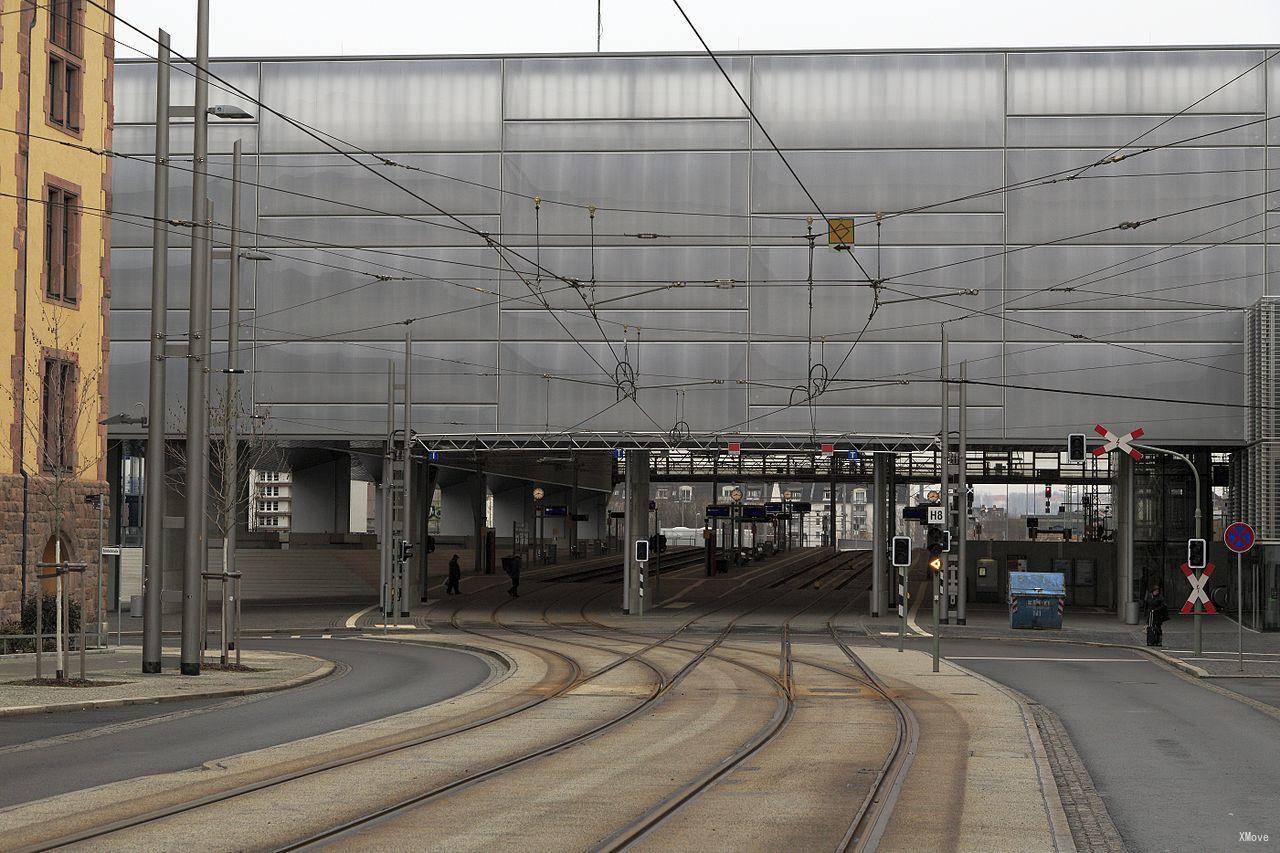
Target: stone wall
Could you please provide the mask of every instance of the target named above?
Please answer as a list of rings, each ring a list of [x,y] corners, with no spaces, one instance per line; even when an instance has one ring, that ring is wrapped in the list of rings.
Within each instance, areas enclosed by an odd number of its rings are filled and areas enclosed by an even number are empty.
[[[98,508],[85,502],[86,495],[107,493],[107,483],[94,481],[72,481],[62,484],[62,531],[64,547],[70,545],[70,555],[64,554],[64,560],[88,564],[84,576],[87,592],[87,608],[91,623],[97,610],[95,603],[97,586]],[[23,515],[23,480],[21,476],[0,475],[0,622],[18,618],[20,611]],[[32,477],[29,482],[28,505],[27,595],[34,594],[36,566],[42,559],[45,547],[55,533],[54,480],[48,477]],[[71,594],[73,599],[79,599],[79,578],[72,580]],[[104,516],[110,520],[109,507],[104,507]]]

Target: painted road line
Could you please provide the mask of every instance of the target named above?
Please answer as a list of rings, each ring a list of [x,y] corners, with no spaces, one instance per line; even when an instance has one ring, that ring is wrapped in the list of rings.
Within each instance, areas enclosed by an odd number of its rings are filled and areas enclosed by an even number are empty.
[[[321,635],[321,639],[332,639],[332,634],[328,633],[326,633]]]
[[[356,628],[359,619],[364,615],[376,609],[378,605],[374,604],[367,607],[355,613],[348,617],[345,623],[345,628]]]
[[[907,626],[916,636],[932,637],[931,633],[927,632],[920,628],[916,621],[916,617],[926,597],[928,586],[927,582],[920,584],[920,590],[916,597],[915,603],[912,606],[907,617]]]
[[[1084,662],[1131,663],[1135,662],[1150,663],[1148,658],[1104,658],[1100,657],[1084,658],[1038,657],[998,656],[959,656],[945,655],[946,659],[958,661],[1014,661],[1043,662]]]
[[[1262,657],[1280,657],[1280,653],[1268,652],[1245,651],[1244,654],[1247,657],[1251,656]],[[1237,657],[1237,651],[1220,651],[1204,650],[1201,654],[1210,655],[1216,655]],[[1189,654],[1193,653],[1192,649],[1164,649],[1166,653]]]

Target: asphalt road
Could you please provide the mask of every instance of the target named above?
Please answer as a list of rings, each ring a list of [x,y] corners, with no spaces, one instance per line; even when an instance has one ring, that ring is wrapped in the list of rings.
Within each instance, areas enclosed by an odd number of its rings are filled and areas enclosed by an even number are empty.
[[[1129,849],[1139,851],[1173,851],[1221,849],[1280,849],[1280,720],[1188,681],[1138,653],[1127,650],[1030,642],[945,640],[944,656],[1016,689],[1055,711],[1060,716]],[[1270,836],[1268,841],[1240,842],[1241,831]]]
[[[198,766],[204,762],[343,728],[427,705],[458,694],[482,682],[490,673],[487,663],[470,653],[415,644],[359,640],[304,640],[247,640],[244,647],[301,652],[340,662],[346,669],[307,686],[280,692],[228,700],[199,700],[87,712],[71,712],[6,718],[0,728],[0,779],[21,780],[21,784],[0,784],[0,807],[128,778]],[[14,745],[54,739],[25,749]]]

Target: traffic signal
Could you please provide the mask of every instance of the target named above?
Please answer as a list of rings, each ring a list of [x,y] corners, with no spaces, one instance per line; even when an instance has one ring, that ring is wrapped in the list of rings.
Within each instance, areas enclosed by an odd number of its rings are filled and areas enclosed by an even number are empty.
[[[935,556],[930,559],[928,563],[929,569],[935,573],[940,573],[942,569],[943,559],[941,556]]]
[[[413,544],[407,540],[400,540],[400,550],[399,559],[403,562],[407,562],[411,559],[413,551]]]
[[[1074,462],[1081,462],[1085,461],[1086,455],[1086,438],[1085,434],[1077,434],[1068,434],[1068,460]]]
[[[944,530],[942,533],[942,551],[946,553],[951,553],[951,534],[950,530]]]
[[[892,565],[899,568],[909,566],[911,561],[911,542],[909,537],[903,536],[894,536],[892,542]]]
[[[1190,568],[1198,570],[1205,568],[1207,563],[1207,542],[1203,539],[1193,538],[1188,540],[1187,547],[1187,563]]]
[[[931,557],[939,555],[947,550],[949,543],[949,533],[938,527],[934,526],[927,527],[926,542],[926,547]]]

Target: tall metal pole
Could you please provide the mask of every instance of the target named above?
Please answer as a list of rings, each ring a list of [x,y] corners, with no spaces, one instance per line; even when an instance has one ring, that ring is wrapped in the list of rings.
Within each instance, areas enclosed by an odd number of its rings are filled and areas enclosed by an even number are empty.
[[[104,561],[102,552],[104,541],[104,508],[105,494],[100,492],[97,496],[98,522],[97,577],[97,596],[95,605],[97,645],[100,647],[104,645],[103,640],[104,598],[103,591],[103,575]],[[81,622],[83,635],[83,623],[88,613],[82,610]],[[82,642],[82,658],[84,652]]]
[[[391,538],[393,523],[391,516],[393,511],[392,489],[394,489],[393,458],[395,368],[393,360],[388,359],[387,421],[386,446],[382,476],[382,507],[380,576],[380,608],[383,618],[384,628],[392,615],[391,608],[393,572],[392,568],[393,552]]]
[[[225,510],[221,596],[222,625],[221,664],[225,668],[228,662],[229,575],[236,570],[236,553],[239,497],[238,466],[238,387],[239,305],[241,234],[241,211],[240,196],[242,169],[242,141],[238,138],[233,145],[229,286],[228,302],[227,401],[224,425],[224,475],[230,481],[223,484],[226,499],[224,505]]]
[[[944,510],[944,529],[950,529],[951,513],[951,505],[949,489],[949,399],[948,337],[945,324],[940,324],[941,344],[940,386],[941,390],[940,435],[940,455],[939,459],[940,479],[940,496]],[[933,671],[939,672],[940,641],[939,628],[942,621],[942,578],[946,571],[948,559],[945,555],[943,561],[943,570],[934,574],[933,581],[933,604],[934,626],[932,641]]]
[[[873,516],[873,560],[872,593],[870,601],[870,615],[878,618],[883,597],[882,586],[886,581],[888,558],[888,517],[887,480],[884,463],[885,455],[877,453],[872,456],[874,505]]]
[[[956,624],[966,625],[968,510],[967,451],[967,361],[962,361],[959,366],[959,441],[958,496],[959,519],[958,526],[958,590],[956,612]]]
[[[199,465],[205,479],[205,487],[200,494],[200,519],[205,542],[200,554],[200,635],[201,665],[208,647],[208,627],[209,551],[207,535],[209,518],[209,494],[208,479],[212,466],[212,456],[210,426],[209,422],[212,402],[210,365],[212,356],[210,339],[213,333],[212,290],[213,274],[212,239],[214,216],[214,205],[211,198],[206,198],[205,211],[206,237],[205,246],[206,286],[205,331],[206,349],[205,368],[202,372],[203,392],[203,416],[204,428],[200,437],[201,459]]]
[[[156,125],[154,179],[151,319],[148,406],[148,435],[144,479],[143,653],[142,673],[160,673],[161,667],[163,548],[165,438],[167,289],[169,116],[170,98],[170,35],[162,29],[158,33]]]
[[[403,507],[404,521],[403,538],[406,543],[412,543],[413,510],[412,471],[412,371],[411,367],[412,351],[412,324],[406,324],[405,340],[404,393],[404,429],[403,452],[404,467],[403,484]],[[399,583],[400,617],[408,617],[410,602],[409,591],[410,575],[410,560],[406,559],[401,567]]]
[[[203,552],[206,548],[204,519],[202,509],[206,472],[198,467],[204,457],[202,447],[206,429],[206,373],[209,350],[206,324],[209,299],[207,272],[208,229],[203,225],[207,195],[209,0],[197,0],[197,37],[192,182],[192,239],[190,269],[188,381],[186,434],[188,463],[187,490],[185,505],[185,549],[181,649],[181,674],[200,675],[200,589]]]

